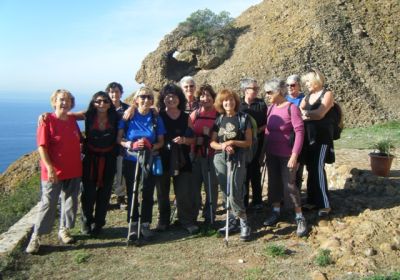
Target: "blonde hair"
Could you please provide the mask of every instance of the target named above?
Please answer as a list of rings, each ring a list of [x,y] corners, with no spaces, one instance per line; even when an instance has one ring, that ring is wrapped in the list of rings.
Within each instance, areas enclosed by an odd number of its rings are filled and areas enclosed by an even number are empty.
[[[55,106],[58,95],[64,94],[70,99],[71,103],[71,109],[74,108],[75,104],[75,98],[70,91],[63,89],[57,89],[57,90],[53,92],[50,98],[50,103],[54,110],[55,108]]]
[[[153,96],[153,106],[156,107],[158,103],[158,95],[156,95],[152,89],[148,87],[144,86],[145,87],[142,87],[138,90],[135,92],[134,97],[134,103],[136,103],[136,98],[137,100],[138,96],[142,94],[149,95]]]
[[[219,113],[224,114],[226,113],[225,109],[224,109],[222,104],[224,100],[226,100],[232,97],[235,101],[235,109],[234,107],[235,112],[238,112],[239,110],[240,103],[240,99],[237,93],[228,89],[223,89],[217,94],[216,99],[214,105],[215,108]]]
[[[305,83],[308,81],[317,85],[322,88],[325,84],[325,78],[323,74],[317,69],[311,68],[311,70],[307,73],[301,77],[302,82]]]

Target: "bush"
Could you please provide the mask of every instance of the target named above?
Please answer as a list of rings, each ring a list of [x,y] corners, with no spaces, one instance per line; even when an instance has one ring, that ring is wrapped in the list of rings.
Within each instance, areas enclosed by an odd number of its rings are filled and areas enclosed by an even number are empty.
[[[232,23],[234,18],[231,18],[229,12],[223,11],[217,15],[207,8],[203,10],[199,10],[193,13],[183,22],[178,25],[178,30],[183,33],[183,36],[194,36],[204,40],[206,40],[226,32],[233,29]]]
[[[272,245],[267,245],[265,249],[265,253],[270,256],[273,257],[282,257],[287,255],[287,251],[285,247],[282,245],[270,244]]]
[[[319,266],[325,267],[326,266],[333,263],[330,253],[331,253],[329,249],[323,249],[322,251],[321,249],[315,259],[315,263]]]
[[[30,210],[39,200],[40,184],[39,173],[30,178],[25,182],[19,185],[13,192],[5,194],[1,194],[0,201],[0,233],[7,231],[9,227],[13,225],[16,222]]]

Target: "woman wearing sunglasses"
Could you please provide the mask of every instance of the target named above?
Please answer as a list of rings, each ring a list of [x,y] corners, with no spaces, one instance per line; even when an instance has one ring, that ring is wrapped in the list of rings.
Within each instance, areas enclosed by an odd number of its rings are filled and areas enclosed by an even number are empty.
[[[96,235],[100,233],[105,223],[106,215],[116,168],[116,157],[118,153],[118,148],[116,141],[118,126],[118,120],[119,118],[111,99],[106,92],[101,91],[94,94],[85,115],[85,137],[84,146],[83,173],[82,181],[83,185],[81,198],[82,210],[82,226],[81,231],[85,234],[91,234]]]
[[[281,206],[285,190],[294,206],[297,227],[296,235],[301,236],[306,235],[307,231],[306,221],[302,213],[300,193],[295,184],[296,175],[296,171],[298,167],[298,157],[302,148],[304,133],[304,126],[299,108],[287,101],[285,97],[287,93],[285,81],[276,78],[266,82],[264,88],[268,102],[270,105],[267,114],[267,126],[265,132],[265,139],[263,149],[261,155],[261,160],[266,154],[266,160],[268,175],[268,196],[272,206],[272,211],[264,222],[264,226],[273,226],[280,220]],[[290,135],[293,130],[295,136],[293,146],[290,142]]]
[[[150,152],[158,151],[164,144],[164,134],[166,133],[163,121],[157,112],[153,107],[155,102],[155,97],[153,92],[150,88],[142,87],[134,94],[134,100],[136,107],[133,117],[129,121],[121,120],[119,124],[118,138],[117,142],[128,151],[132,149],[141,150],[150,150]],[[141,230],[140,234],[145,238],[150,238],[154,235],[150,229],[150,225],[152,221],[152,211],[154,202],[153,198],[155,186],[155,176],[150,172],[146,172],[146,176],[143,179],[141,209]],[[128,224],[130,220],[130,212],[133,195],[133,188],[136,164],[138,164],[138,154],[126,152],[124,156],[123,169],[123,175],[125,179],[128,198],[127,216]],[[139,221],[138,203],[135,203],[135,208],[133,212],[133,221],[130,239],[135,240],[138,236],[138,219]],[[142,174],[141,169],[139,174]]]

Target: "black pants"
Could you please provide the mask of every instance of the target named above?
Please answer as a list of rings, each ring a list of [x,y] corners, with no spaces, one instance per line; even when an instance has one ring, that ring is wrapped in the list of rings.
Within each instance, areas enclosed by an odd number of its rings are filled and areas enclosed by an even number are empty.
[[[245,183],[245,187],[246,193],[244,199],[244,204],[247,209],[249,202],[249,195],[250,183],[252,188],[252,201],[253,205],[262,203],[262,191],[261,178],[261,174],[259,160],[260,155],[263,144],[263,137],[258,137],[258,144],[257,151],[253,159],[247,166],[247,170]]]
[[[325,160],[329,146],[325,144],[315,144],[307,146],[306,163],[306,167],[308,172],[307,187],[307,202],[317,206],[317,208],[330,208],[329,197],[326,174],[324,167],[325,165]]]
[[[84,159],[83,164],[83,172],[82,185],[81,202],[82,212],[81,221],[90,228],[93,223],[100,227],[104,226],[112,188],[116,167],[116,158],[113,154],[105,157],[105,165],[103,173],[103,186],[97,186],[97,176],[92,176],[93,173],[97,174],[97,157],[93,155],[87,154]]]
[[[133,213],[133,221],[137,222],[139,217],[138,196],[140,191],[142,196],[141,205],[141,223],[152,223],[152,213],[154,201],[153,197],[154,193],[155,185],[155,177],[150,173],[147,177],[143,178],[143,184],[138,184],[138,191],[135,197],[135,207]],[[123,174],[125,179],[126,185],[126,189],[128,198],[127,219],[129,224],[131,206],[133,195],[133,190],[135,178],[134,179],[135,174],[136,162],[129,160],[124,160],[123,165]],[[137,178],[141,183],[142,171],[140,166]]]

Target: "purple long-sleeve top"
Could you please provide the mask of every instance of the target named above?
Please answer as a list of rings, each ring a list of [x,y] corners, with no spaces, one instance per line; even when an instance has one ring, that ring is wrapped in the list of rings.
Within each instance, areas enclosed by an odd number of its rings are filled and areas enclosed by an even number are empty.
[[[299,108],[294,105],[290,106],[290,116],[288,110],[290,103],[286,106],[279,108],[275,105],[272,104],[267,121],[267,126],[265,130],[265,134],[267,138],[267,153],[283,157],[290,157],[292,153],[299,155],[302,148],[304,137],[304,125]],[[295,139],[293,147],[290,147],[289,139],[292,129],[295,133]]]

